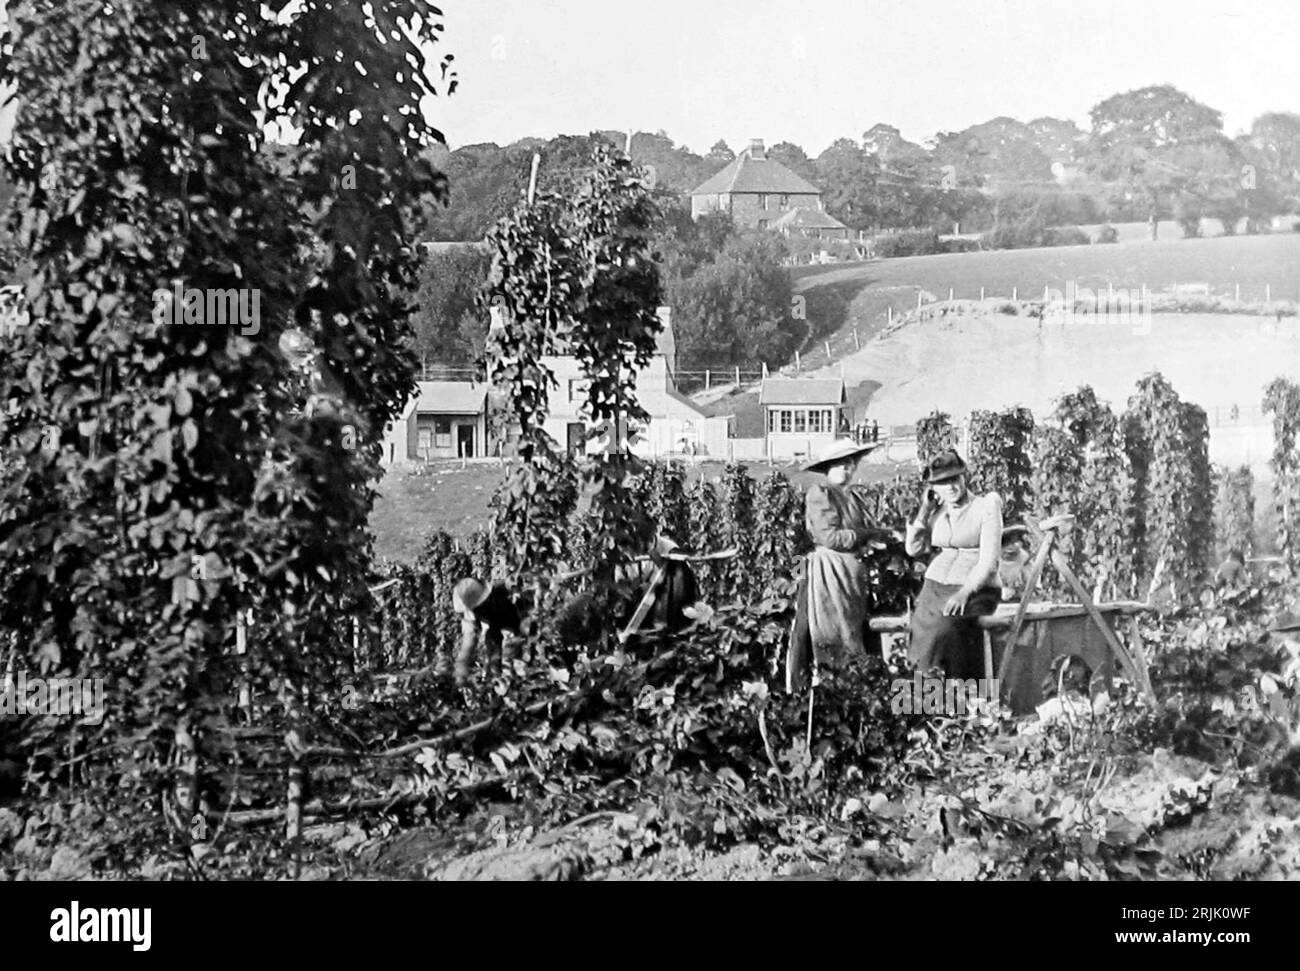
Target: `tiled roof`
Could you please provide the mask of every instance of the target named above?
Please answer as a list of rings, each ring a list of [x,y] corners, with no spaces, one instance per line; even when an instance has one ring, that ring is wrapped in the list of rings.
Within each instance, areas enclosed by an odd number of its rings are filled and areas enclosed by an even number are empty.
[[[842,379],[768,378],[763,381],[760,399],[761,405],[834,405],[843,404],[846,400],[846,392]]]
[[[477,414],[483,411],[487,393],[487,384],[452,381],[419,381],[418,385],[419,393],[417,412],[423,413],[460,414]]]
[[[706,195],[732,193],[803,194],[820,194],[820,190],[775,160],[768,158],[754,158],[746,151],[693,191],[691,195]]]
[[[805,207],[797,207],[773,222],[771,229],[831,229],[842,230],[847,228],[843,223],[824,211]]]

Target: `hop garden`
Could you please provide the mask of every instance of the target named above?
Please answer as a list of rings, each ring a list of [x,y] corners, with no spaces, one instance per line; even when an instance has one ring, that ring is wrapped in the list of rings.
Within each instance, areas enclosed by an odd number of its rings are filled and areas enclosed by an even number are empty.
[[[660,215],[645,174],[623,154],[599,147],[572,187],[528,193],[492,230],[489,302],[501,310],[485,359],[519,434],[519,457],[493,500],[491,520],[466,543],[436,534],[411,566],[377,563],[367,528],[384,427],[409,394],[416,365],[407,327],[420,203],[447,190],[419,150],[437,139],[418,103],[453,86],[449,61],[426,63],[441,26],[437,8],[411,0],[342,13],[308,3],[297,16],[264,24],[258,4],[140,5],[140,20],[87,24],[41,4],[11,22],[2,77],[28,93],[5,166],[17,190],[9,217],[30,320],[0,355],[0,393],[9,404],[0,444],[0,615],[6,669],[104,681],[105,714],[97,723],[36,714],[0,719],[0,870],[12,877],[639,876],[823,872],[870,877],[1109,879],[1156,875],[1283,876],[1296,872],[1294,666],[1264,626],[1287,602],[1296,552],[1298,387],[1280,378],[1262,392],[1275,423],[1276,537],[1256,537],[1250,474],[1210,467],[1205,412],[1151,374],[1117,415],[1084,387],[1042,417],[1017,409],[973,415],[970,456],[976,487],[1002,492],[1014,517],[1073,512],[1079,525],[1066,552],[1077,573],[1112,596],[1145,597],[1163,564],[1170,580],[1159,615],[1147,621],[1157,704],[1117,683],[1108,710],[1031,725],[986,708],[955,719],[892,712],[890,686],[907,665],[869,656],[810,703],[779,690],[797,563],[807,548],[800,492],[780,473],[756,481],[738,466],[688,487],[681,467],[642,463],[619,443],[644,416],[632,376],[654,350],[661,286],[649,234]],[[702,596],[687,630],[618,642],[613,621],[578,639],[557,623],[568,597],[589,595],[597,618],[616,618],[638,594],[617,578],[659,531],[698,551],[735,547],[736,556],[700,567]],[[536,604],[526,657],[457,687],[446,670],[457,633],[450,589],[465,575],[507,580]],[[583,364],[592,437],[611,446],[573,461],[543,433],[547,356],[563,348]],[[153,292],[174,279],[200,290],[248,288],[261,294],[259,330],[174,328],[151,313]],[[918,572],[896,543],[871,550],[872,614],[905,612]],[[1277,549],[1278,574],[1207,592],[1219,544]],[[879,525],[901,527],[920,485],[902,478],[865,488]],[[313,345],[337,387],[327,395],[297,372],[282,346]],[[951,416],[932,414],[921,423],[922,456],[953,441]],[[273,121],[296,129],[292,147],[265,140]]]

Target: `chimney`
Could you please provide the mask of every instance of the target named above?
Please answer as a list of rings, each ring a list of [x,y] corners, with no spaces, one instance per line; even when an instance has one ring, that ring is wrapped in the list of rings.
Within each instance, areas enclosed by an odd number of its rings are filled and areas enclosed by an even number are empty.
[[[761,160],[765,160],[765,147],[762,139],[751,139],[748,154],[752,159]]]

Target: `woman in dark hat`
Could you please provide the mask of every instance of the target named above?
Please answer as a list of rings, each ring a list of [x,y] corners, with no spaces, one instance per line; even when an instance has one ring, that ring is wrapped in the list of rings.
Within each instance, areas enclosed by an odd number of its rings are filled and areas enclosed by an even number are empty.
[[[878,446],[842,439],[830,443],[804,470],[824,474],[827,481],[810,486],[805,498],[805,525],[815,546],[805,560],[804,573],[797,596],[795,625],[787,658],[787,689],[794,691],[803,684],[812,658],[821,669],[836,669],[849,655],[865,655],[867,571],[858,554],[881,532],[866,520],[863,506],[852,495],[848,486],[862,458]]]
[[[939,453],[926,467],[923,477],[926,487],[919,513],[906,530],[906,549],[910,556],[918,557],[935,547],[939,551],[926,570],[924,584],[914,609],[910,625],[909,656],[920,670],[941,667],[947,677],[961,679],[982,677],[982,636],[972,618],[994,612],[1000,599],[997,573],[1002,545],[1002,500],[995,492],[977,497],[967,486],[966,463],[951,449]]]

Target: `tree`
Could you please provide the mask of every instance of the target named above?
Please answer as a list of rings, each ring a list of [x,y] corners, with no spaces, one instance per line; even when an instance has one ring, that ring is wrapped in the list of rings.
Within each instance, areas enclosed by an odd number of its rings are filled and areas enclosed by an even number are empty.
[[[338,617],[365,609],[370,565],[367,525],[384,428],[413,390],[406,292],[414,285],[413,220],[423,196],[442,196],[445,184],[420,153],[442,136],[427,123],[420,103],[438,93],[440,12],[422,0],[366,5],[199,0],[188,4],[135,0],[106,17],[102,3],[72,1],[12,8],[1,39],[0,84],[23,102],[4,167],[17,192],[9,220],[21,256],[33,269],[24,289],[32,320],[0,360],[0,397],[12,405],[4,433],[0,541],[0,621],[14,635],[25,665],[42,673],[106,679],[114,691],[113,714],[93,729],[50,718],[36,742],[93,744],[83,777],[128,826],[150,828],[169,750],[178,751],[189,782],[182,820],[197,810],[197,769],[216,757],[237,676],[259,694],[280,681],[294,731],[328,707],[298,708],[294,693],[310,684],[324,703],[341,683],[352,650]],[[339,382],[339,396],[310,413],[280,339],[292,330],[312,345]],[[260,620],[241,659],[234,655],[235,615],[250,608]],[[285,125],[297,135],[292,151],[266,152],[266,133]]]
[[[1045,116],[1029,121],[1027,125],[1030,135],[1039,150],[1053,163],[1067,164],[1073,161],[1085,137],[1084,132],[1072,121]]]
[[[729,239],[715,261],[700,267],[691,276],[669,280],[669,302],[674,309],[679,366],[684,369],[729,368],[736,365],[754,367],[765,363],[774,367],[788,359],[805,333],[805,322],[793,319],[790,277],[783,263],[786,253],[782,238],[766,233],[752,233]]]
[[[421,266],[412,322],[420,355],[431,362],[449,365],[467,365],[482,357],[489,321],[482,302],[482,292],[488,276],[491,256],[484,250],[469,245],[428,255]]]
[[[787,141],[782,141],[770,147],[767,151],[767,157],[780,163],[802,178],[814,184],[818,182],[818,172],[815,164],[799,146]]]
[[[1170,85],[1147,87],[1112,96],[1094,107],[1090,113],[1092,129],[1084,151],[1085,164],[1090,173],[1117,186],[1122,195],[1131,196],[1147,213],[1155,239],[1159,220],[1168,210],[1169,196],[1180,188],[1179,180],[1188,178],[1187,160],[1175,157],[1178,150],[1217,141],[1222,135],[1222,115]]]
[[[713,145],[705,159],[712,167],[719,167],[728,164],[734,160],[736,156],[724,140],[720,140]]]
[[[839,138],[815,160],[817,181],[822,190],[824,206],[829,213],[853,229],[863,229],[877,222],[874,186],[878,173],[876,162],[851,139]]]

